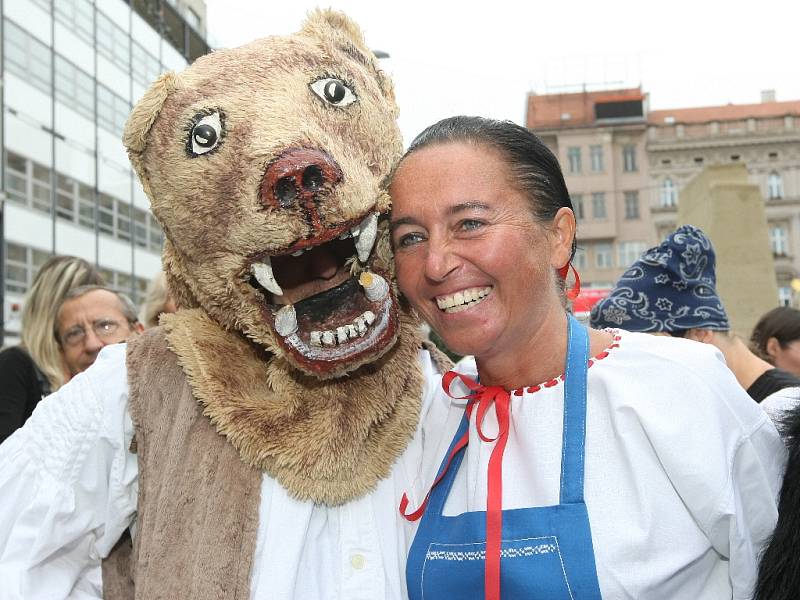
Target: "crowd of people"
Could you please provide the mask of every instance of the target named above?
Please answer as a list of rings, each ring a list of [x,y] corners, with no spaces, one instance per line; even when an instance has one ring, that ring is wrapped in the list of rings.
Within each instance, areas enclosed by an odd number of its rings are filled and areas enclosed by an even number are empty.
[[[57,390],[76,375],[91,366],[104,346],[125,341],[131,336],[158,324],[158,316],[164,312],[174,312],[176,308],[166,289],[163,272],[151,281],[140,315],[128,296],[107,286],[98,270],[82,258],[56,255],[47,260],[36,273],[24,301],[21,320],[20,343],[0,351],[0,444],[25,423],[42,398]]]

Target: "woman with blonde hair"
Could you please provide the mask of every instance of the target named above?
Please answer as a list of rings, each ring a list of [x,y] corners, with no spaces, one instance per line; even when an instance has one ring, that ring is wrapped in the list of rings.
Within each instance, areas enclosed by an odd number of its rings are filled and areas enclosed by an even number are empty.
[[[54,334],[55,309],[70,289],[84,285],[105,285],[104,280],[97,270],[84,259],[70,256],[53,256],[42,265],[36,275],[24,301],[21,322],[21,344],[0,352],[0,443],[26,422],[41,398],[61,387],[66,381],[67,375],[64,369],[60,349]]]

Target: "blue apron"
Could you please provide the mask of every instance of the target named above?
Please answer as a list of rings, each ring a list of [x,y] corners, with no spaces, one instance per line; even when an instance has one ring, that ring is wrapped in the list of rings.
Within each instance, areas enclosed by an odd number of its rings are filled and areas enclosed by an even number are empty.
[[[502,510],[502,530],[500,590],[504,599],[601,599],[597,577],[588,514],[583,497],[588,331],[570,316],[568,327],[568,343],[566,364],[560,503],[554,506]],[[469,599],[483,598],[486,537],[486,511],[469,512],[454,516],[443,516],[443,509],[464,454],[463,447],[454,457],[443,479],[432,491],[409,554],[406,575],[410,600],[431,600],[448,598]],[[446,456],[469,428],[466,412]],[[447,456],[439,470],[446,467]]]

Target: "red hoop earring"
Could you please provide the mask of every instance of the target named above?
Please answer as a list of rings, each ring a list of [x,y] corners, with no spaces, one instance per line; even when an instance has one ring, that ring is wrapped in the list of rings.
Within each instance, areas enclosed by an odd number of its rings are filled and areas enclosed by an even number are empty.
[[[559,275],[566,283],[566,281],[570,268],[574,275],[574,282],[571,288],[566,291],[567,298],[574,301],[580,293],[581,287],[579,274],[572,263],[570,261],[558,270]]]

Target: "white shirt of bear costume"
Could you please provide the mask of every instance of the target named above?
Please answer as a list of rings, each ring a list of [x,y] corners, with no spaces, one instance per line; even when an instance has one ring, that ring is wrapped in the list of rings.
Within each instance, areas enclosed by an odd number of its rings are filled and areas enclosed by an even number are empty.
[[[100,563],[130,524],[134,536],[139,474],[136,456],[128,451],[134,430],[127,408],[128,394],[124,343],[104,348],[93,366],[39,404],[28,422],[0,445],[0,600],[102,599]],[[370,494],[343,506],[329,507],[292,499],[284,488],[267,475],[262,478],[259,526],[251,575],[251,599],[317,598],[350,600],[405,599],[405,556],[415,526],[402,520],[397,506],[404,490],[423,486],[418,477],[424,437],[419,431],[388,477]],[[427,384],[423,402],[423,414],[440,380],[426,350],[419,353]]]

